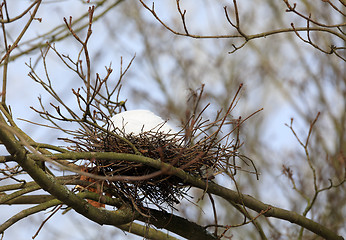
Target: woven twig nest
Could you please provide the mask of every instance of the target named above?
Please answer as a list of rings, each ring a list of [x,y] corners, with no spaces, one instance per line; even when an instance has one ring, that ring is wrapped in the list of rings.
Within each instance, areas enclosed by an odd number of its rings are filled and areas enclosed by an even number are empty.
[[[176,168],[179,168],[196,177],[202,178],[207,181],[213,177],[213,173],[225,166],[230,167],[229,159],[234,155],[234,150],[233,146],[222,145],[216,139],[217,133],[210,137],[205,133],[205,137],[201,137],[193,143],[191,143],[192,136],[185,140],[185,135],[148,131],[136,135],[132,133],[128,134],[117,131],[106,131],[95,127],[89,126],[87,131],[79,132],[79,136],[75,139],[69,141],[74,143],[74,150],[82,152],[111,152],[133,154],[137,154],[169,164]],[[88,179],[92,182],[98,183],[98,191],[114,197],[120,198],[125,201],[134,205],[137,209],[142,206],[153,204],[161,209],[166,208],[174,208],[174,204],[178,204],[180,200],[188,196],[187,192],[190,186],[181,179],[173,175],[168,171],[164,171],[141,163],[130,162],[125,160],[91,159],[84,164],[84,171],[101,176],[109,177],[109,180],[98,180]],[[120,176],[137,177],[136,180],[121,180],[113,181],[111,178],[115,176]],[[111,125],[107,129],[114,129]],[[203,132],[201,128],[198,132]],[[196,133],[195,128],[192,132]]]
[[[126,141],[113,134],[95,129],[93,131],[84,132],[82,137],[78,137],[78,140],[74,142],[77,151],[106,152],[110,152],[136,154],[134,148],[142,155],[171,165],[174,167],[183,169],[186,172],[197,177],[205,177],[205,172],[200,169],[207,168],[214,169],[218,163],[218,159],[215,150],[208,145],[208,141],[195,144],[192,148],[183,146],[183,138],[176,135],[160,133],[144,132],[139,135],[130,134],[125,136]],[[136,207],[146,204],[154,204],[160,208],[164,207],[165,205],[173,208],[173,205],[179,203],[181,199],[187,196],[188,185],[179,178],[175,176],[164,173],[151,178],[146,177],[160,170],[146,165],[122,160],[98,160],[89,160],[85,165],[85,171],[95,174],[105,176],[137,176],[140,180],[132,181],[110,181],[106,180],[102,185],[112,190],[111,195],[115,197],[119,197],[136,205]]]

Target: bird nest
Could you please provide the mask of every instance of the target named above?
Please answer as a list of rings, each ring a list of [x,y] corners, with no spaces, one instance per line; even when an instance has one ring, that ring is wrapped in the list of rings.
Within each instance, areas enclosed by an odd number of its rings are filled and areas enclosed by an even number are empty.
[[[178,134],[174,135],[157,132],[144,132],[139,135],[125,134],[117,135],[111,132],[93,128],[85,131],[72,141],[74,144],[73,150],[83,152],[111,152],[141,155],[170,165],[183,170],[187,173],[207,181],[213,177],[213,173],[224,163],[228,161],[235,153],[228,147],[222,147],[211,138],[209,137],[202,138],[194,144],[188,143],[184,137]],[[103,180],[89,179],[89,181],[96,183],[103,188],[97,191],[106,195],[120,198],[124,201],[134,205],[137,209],[144,205],[155,204],[159,209],[170,208],[174,208],[174,204],[178,204],[182,199],[188,197],[187,192],[189,188],[188,184],[168,171],[164,171],[147,165],[143,163],[131,162],[127,160],[91,159],[85,162],[84,167],[84,171],[102,176],[109,177],[109,180]],[[120,180],[111,180],[115,176],[127,176]]]

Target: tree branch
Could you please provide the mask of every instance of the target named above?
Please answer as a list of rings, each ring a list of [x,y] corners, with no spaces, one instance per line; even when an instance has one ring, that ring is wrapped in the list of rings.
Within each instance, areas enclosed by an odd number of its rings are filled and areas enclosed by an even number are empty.
[[[44,190],[48,192],[62,202],[71,207],[77,212],[91,220],[102,225],[103,224],[107,224],[116,226],[131,222],[136,214],[129,208],[120,209],[116,211],[111,211],[95,208],[69,190],[64,186],[58,183],[55,178],[47,174],[36,164],[34,160],[28,157],[26,149],[13,139],[3,127],[0,131],[0,139],[4,144],[8,151],[14,158],[14,159],[40,186]]]
[[[169,173],[178,177],[195,187],[205,190],[210,193],[214,194],[223,198],[231,203],[241,204],[259,213],[265,212],[263,215],[267,217],[273,217],[291,222],[303,227],[313,232],[318,235],[328,239],[344,239],[326,227],[311,220],[295,212],[272,206],[264,203],[256,199],[249,195],[239,193],[239,192],[231,190],[217,184],[200,179],[188,174],[181,169],[175,168],[172,166],[163,162],[142,156],[135,155],[131,154],[113,153],[108,152],[104,153],[100,152],[96,153],[92,152],[77,152],[75,153],[68,153],[54,154],[50,156],[46,156],[57,160],[60,159],[69,159],[73,160],[84,159],[101,159],[126,160],[144,164],[159,169],[170,169]]]

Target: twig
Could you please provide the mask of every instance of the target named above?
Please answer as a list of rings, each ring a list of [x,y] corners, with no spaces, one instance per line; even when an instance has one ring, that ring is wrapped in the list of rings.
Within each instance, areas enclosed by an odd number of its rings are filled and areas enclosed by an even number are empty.
[[[39,228],[32,238],[33,239],[37,238],[35,237],[37,236],[44,225],[55,213],[61,209],[62,205],[62,204],[57,207],[55,209],[41,224]]]

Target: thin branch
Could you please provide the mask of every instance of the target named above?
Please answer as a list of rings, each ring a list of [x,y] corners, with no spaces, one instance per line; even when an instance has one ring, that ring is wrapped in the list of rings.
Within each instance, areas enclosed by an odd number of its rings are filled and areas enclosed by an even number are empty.
[[[147,9],[162,26],[172,33],[176,35],[199,39],[220,39],[241,38],[245,41],[239,46],[232,45],[234,49],[228,53],[231,54],[242,48],[250,41],[259,38],[264,38],[268,36],[275,35],[282,33],[290,33],[292,32],[296,34],[299,32],[326,32],[331,34],[337,37],[343,41],[346,41],[345,35],[333,30],[336,29],[341,29],[341,27],[346,26],[346,23],[343,23],[331,25],[326,25],[318,22],[300,13],[295,10],[296,4],[292,6],[288,3],[288,0],[283,0],[286,4],[289,12],[295,12],[299,16],[305,19],[309,22],[314,23],[318,27],[309,27],[290,28],[286,28],[276,29],[256,34],[246,34],[241,30],[240,25],[240,19],[236,0],[233,0],[233,4],[236,18],[235,23],[231,20],[229,16],[227,11],[227,7],[224,7],[224,10],[227,22],[234,28],[237,30],[238,34],[226,35],[197,35],[187,31],[185,15],[186,11],[182,12],[179,6],[179,1],[177,1],[178,7],[178,11],[181,17],[183,26],[184,28],[184,32],[177,31],[170,27],[159,17],[155,11],[154,4],[153,2],[151,9],[147,4],[145,4],[143,0],[139,0],[145,9]],[[334,53],[337,48],[331,46],[331,53],[327,53],[329,54]],[[344,60],[345,58],[338,54],[334,54]]]
[[[25,25],[22,30],[19,34],[15,41],[14,41],[12,45],[11,44],[6,52],[6,53],[0,61],[1,64],[6,58],[9,58],[10,53],[17,47],[20,41],[28,29],[32,22],[35,18],[35,16],[37,12],[42,1],[43,0],[38,0],[29,20]]]
[[[180,7],[180,0],[176,0],[177,9],[181,17],[185,33],[188,35],[189,35],[189,34],[186,24],[186,10],[182,11]]]
[[[34,2],[21,13],[17,16],[12,18],[7,18],[6,20],[2,19],[4,18],[0,19],[0,23],[10,23],[20,19],[32,9],[39,1],[40,0],[35,0]],[[4,2],[6,2],[5,0]]]
[[[32,238],[33,239],[35,239],[39,233],[40,231],[43,227],[46,222],[57,212],[61,209],[62,205],[61,203],[59,206],[55,207],[55,208],[51,214],[42,222],[39,228]]]
[[[318,26],[329,28],[341,27],[346,26],[346,24],[345,22],[337,24],[329,25],[321,23],[315,20],[312,20],[311,17],[311,13],[308,17],[301,13],[296,10],[297,5],[295,2],[292,7],[288,0],[284,0],[282,1],[286,4],[287,8],[286,12],[292,12],[299,16],[300,17],[304,19],[313,23]],[[338,9],[338,12],[345,16],[346,16],[344,13],[343,13]],[[323,2],[329,2],[331,6],[332,4],[328,1],[330,0],[323,0]],[[335,6],[332,8],[336,9],[338,8],[334,8],[336,6],[332,5]]]

